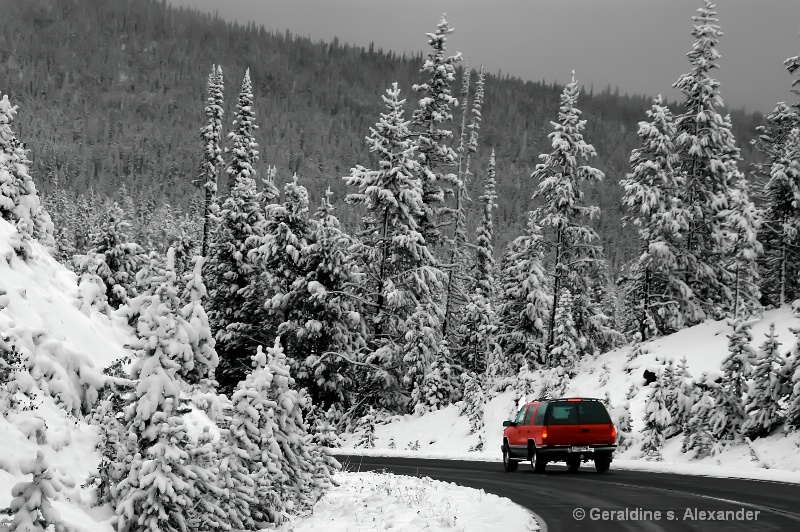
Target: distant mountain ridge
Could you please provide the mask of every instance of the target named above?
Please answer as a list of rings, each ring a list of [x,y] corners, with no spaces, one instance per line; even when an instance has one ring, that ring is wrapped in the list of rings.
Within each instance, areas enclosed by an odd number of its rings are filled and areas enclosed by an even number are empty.
[[[419,55],[410,56],[349,46],[272,33],[253,24],[227,23],[215,16],[166,5],[158,0],[6,0],[0,20],[0,90],[20,106],[19,136],[31,150],[33,176],[46,194],[56,178],[76,194],[92,188],[106,195],[115,195],[124,184],[139,205],[166,201],[186,209],[199,194],[195,186],[201,150],[199,131],[203,124],[205,80],[212,63],[221,64],[225,72],[226,120],[228,128],[244,69],[249,67],[253,81],[261,160],[258,170],[276,165],[280,182],[296,173],[315,199],[330,185],[339,200],[347,193],[341,178],[356,164],[370,165],[371,159],[363,140],[381,112],[381,96],[394,80],[399,83],[409,116],[418,99],[410,86],[422,81],[419,72],[427,46],[421,38]],[[559,86],[488,74],[479,152],[474,162],[473,199],[492,147],[497,151],[499,200],[497,246],[502,246],[520,233],[535,185],[530,176],[539,154],[550,149],[547,136],[558,113]],[[630,150],[637,145],[637,122],[644,120],[650,98],[617,94],[609,88],[599,93],[584,93],[578,104],[588,122],[585,137],[599,152],[594,164],[606,173],[606,182],[587,193],[587,200],[599,205],[603,212],[598,228],[614,271],[634,253],[630,228],[622,228],[619,179],[626,174]],[[756,158],[749,144],[762,115],[733,111],[734,129],[746,162]],[[358,223],[356,214],[342,207],[338,213],[346,227]],[[459,79],[453,85],[454,94],[461,88]],[[687,33],[686,50],[692,44]]]

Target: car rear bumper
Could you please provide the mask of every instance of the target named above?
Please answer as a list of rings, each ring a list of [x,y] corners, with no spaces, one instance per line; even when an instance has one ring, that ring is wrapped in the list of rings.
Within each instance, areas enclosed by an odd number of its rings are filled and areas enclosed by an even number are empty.
[[[565,461],[579,457],[584,460],[605,459],[611,460],[613,452],[617,449],[617,445],[597,445],[590,446],[588,451],[573,450],[570,446],[545,447],[537,448],[537,453],[548,461]]]

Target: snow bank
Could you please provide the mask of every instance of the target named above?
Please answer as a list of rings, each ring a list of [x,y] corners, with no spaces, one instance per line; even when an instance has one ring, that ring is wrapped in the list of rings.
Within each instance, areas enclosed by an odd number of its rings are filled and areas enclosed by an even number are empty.
[[[28,371],[21,372],[18,383],[29,396],[17,409],[0,419],[0,508],[9,507],[13,485],[31,479],[19,466],[34,459],[40,449],[51,467],[74,482],[75,488],[65,488],[52,503],[64,522],[76,531],[111,532],[110,513],[101,508],[91,508],[90,494],[80,487],[96,468],[100,458],[95,449],[97,438],[96,430],[83,421],[81,413],[93,397],[93,393],[104,381],[102,369],[128,352],[123,347],[131,338],[127,325],[95,312],[84,314],[79,310],[77,277],[54,259],[37,242],[29,242],[28,259],[24,260],[17,253],[19,237],[11,224],[0,218],[0,332],[16,346]]]
[[[483,532],[488,530],[521,531],[535,531],[540,529],[531,513],[507,499],[475,489],[430,479],[371,472],[342,472],[334,476],[340,485],[332,489],[314,506],[312,515],[282,524],[277,530],[299,532],[343,532],[355,530],[443,531]]]

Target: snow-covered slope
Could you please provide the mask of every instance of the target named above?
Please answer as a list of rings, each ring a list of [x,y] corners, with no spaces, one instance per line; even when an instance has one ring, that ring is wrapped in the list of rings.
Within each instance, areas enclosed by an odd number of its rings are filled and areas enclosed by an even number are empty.
[[[632,348],[627,346],[581,362],[576,376],[568,384],[565,395],[610,399],[612,407],[622,405],[630,387],[635,386],[635,394],[630,402],[634,438],[643,426],[644,403],[649,391],[645,386],[644,369],[658,367],[658,359],[674,359],[676,363],[685,355],[691,376],[697,378],[704,372],[719,372],[721,362],[728,354],[728,338],[731,328],[725,321],[708,321],[702,324],[646,343],[646,352],[628,362]],[[500,461],[499,447],[502,436],[502,421],[513,417],[521,397],[511,389],[490,399],[484,409],[484,452],[469,452],[478,440],[478,436],[470,433],[468,419],[461,415],[457,405],[423,415],[394,416],[375,430],[375,450],[354,449],[359,439],[357,435],[344,435],[343,453],[386,454],[484,459]],[[797,476],[795,472],[800,470],[800,433],[787,434],[779,430],[771,436],[754,440],[751,446],[744,444],[731,446],[718,455],[692,461],[680,451],[681,435],[667,440],[663,452],[664,462],[655,464],[641,460],[639,442],[635,441],[630,449],[615,455],[615,467],[642,468],[704,474],[718,473],[725,476],[746,476],[784,480]],[[789,352],[797,338],[789,329],[800,325],[788,306],[780,309],[768,311],[752,327],[753,347],[758,348],[771,324],[775,324],[783,354]],[[692,463],[691,467],[680,465]]]
[[[12,225],[0,218],[0,331],[8,345],[13,344],[30,367],[17,378],[33,400],[23,400],[17,412],[3,413],[0,422],[0,509],[10,506],[12,485],[31,478],[20,470],[24,463],[34,459],[41,449],[49,464],[74,482],[76,487],[64,490],[54,504],[64,522],[79,530],[95,531],[112,530],[105,521],[111,513],[90,506],[89,493],[80,486],[96,468],[100,456],[95,450],[97,432],[81,419],[81,403],[92,395],[103,379],[102,369],[127,353],[123,346],[130,340],[130,329],[123,323],[115,323],[103,314],[92,312],[88,315],[79,310],[77,280],[75,275],[58,263],[37,243],[22,243]],[[29,246],[29,258],[25,261],[16,253],[20,246]],[[60,405],[51,397],[59,397]]]

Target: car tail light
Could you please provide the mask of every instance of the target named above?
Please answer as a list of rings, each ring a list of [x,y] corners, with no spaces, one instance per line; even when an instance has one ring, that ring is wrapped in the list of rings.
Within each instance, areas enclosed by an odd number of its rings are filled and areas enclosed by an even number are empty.
[[[582,402],[582,399],[580,398],[571,398],[566,400],[569,402]]]
[[[544,445],[546,444],[548,435],[547,430],[548,429],[544,428],[542,430],[542,444]]]
[[[612,443],[616,442],[617,432],[616,428],[612,423],[611,430],[611,435]]]

